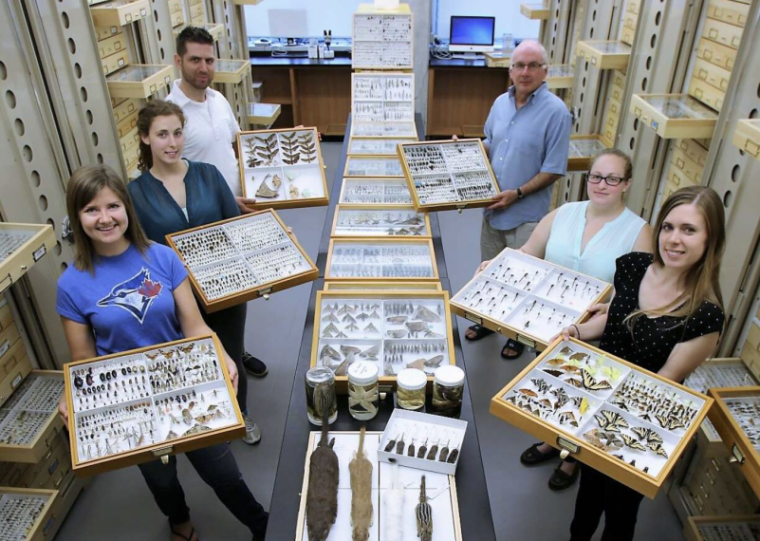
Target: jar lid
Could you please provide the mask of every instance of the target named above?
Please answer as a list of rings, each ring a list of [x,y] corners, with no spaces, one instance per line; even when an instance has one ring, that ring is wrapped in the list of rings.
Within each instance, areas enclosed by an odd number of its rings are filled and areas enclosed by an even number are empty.
[[[359,361],[349,365],[348,374],[349,381],[356,384],[363,385],[370,384],[376,382],[378,378],[378,367],[372,363],[363,361]]]
[[[426,386],[427,382],[427,377],[424,371],[413,368],[408,368],[400,371],[397,375],[397,384],[407,390],[417,390]]]
[[[465,372],[460,368],[453,365],[446,365],[436,369],[434,375],[434,379],[436,383],[447,386],[452,386],[463,385],[465,378]]]
[[[305,377],[306,381],[314,384],[319,383],[323,383],[325,382],[330,383],[334,382],[334,373],[332,369],[323,365],[319,366],[312,367],[308,370]]]

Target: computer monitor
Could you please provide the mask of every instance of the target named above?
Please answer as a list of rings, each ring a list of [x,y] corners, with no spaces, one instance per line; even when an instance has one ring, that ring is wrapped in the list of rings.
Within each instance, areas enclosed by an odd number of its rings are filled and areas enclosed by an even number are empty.
[[[467,16],[451,16],[449,52],[488,52],[494,50],[495,17]]]

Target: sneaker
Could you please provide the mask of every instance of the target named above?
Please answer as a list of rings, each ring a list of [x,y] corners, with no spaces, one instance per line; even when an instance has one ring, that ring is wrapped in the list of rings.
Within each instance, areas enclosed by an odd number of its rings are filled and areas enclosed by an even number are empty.
[[[258,444],[261,440],[261,431],[258,425],[250,419],[250,417],[246,414],[244,417],[246,433],[243,439],[244,442],[249,445],[254,445]]]
[[[242,360],[243,364],[247,373],[256,378],[264,378],[268,373],[268,368],[263,362],[246,351],[244,350]]]

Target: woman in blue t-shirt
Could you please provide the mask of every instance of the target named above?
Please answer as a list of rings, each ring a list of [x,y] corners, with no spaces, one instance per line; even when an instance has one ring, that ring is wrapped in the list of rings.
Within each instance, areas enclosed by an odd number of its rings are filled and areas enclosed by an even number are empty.
[[[137,127],[141,137],[139,169],[144,172],[127,187],[141,226],[150,240],[167,245],[166,235],[239,216],[240,212],[232,192],[221,173],[213,164],[182,160],[185,117],[180,107],[174,103],[152,99],[138,114]],[[261,439],[260,427],[249,417],[247,404],[248,382],[243,371],[245,358],[244,339],[247,305],[243,303],[212,313],[200,312],[208,326],[215,331],[226,350],[236,363],[241,374],[237,398],[246,426],[245,444],[256,445]],[[264,363],[248,354],[248,366],[252,363],[258,368],[247,371],[256,377],[266,376],[267,368]]]
[[[75,242],[75,263],[65,270],[58,283],[57,310],[61,317],[72,359],[76,361],[211,333],[200,314],[183,265],[174,252],[166,247],[150,242],[141,228],[123,181],[107,165],[83,166],[73,174],[67,185],[67,207]],[[229,445],[225,443],[185,453],[203,480],[214,490],[221,501],[253,534],[253,540],[264,540],[268,515],[256,500],[243,480]],[[156,461],[138,465],[160,509],[169,519],[173,540],[197,541],[176,469],[176,457],[171,457],[168,466]],[[238,369],[225,350],[224,355],[227,368],[236,390],[238,383]],[[69,415],[63,399],[58,407],[65,420]]]

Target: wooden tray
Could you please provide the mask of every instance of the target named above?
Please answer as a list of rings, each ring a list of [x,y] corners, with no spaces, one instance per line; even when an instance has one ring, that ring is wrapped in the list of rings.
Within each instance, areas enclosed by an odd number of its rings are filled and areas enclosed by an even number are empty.
[[[248,106],[248,114],[247,119],[250,124],[255,125],[271,126],[281,114],[281,104],[255,103],[250,103]]]
[[[120,33],[116,34],[109,38],[99,41],[97,44],[98,49],[101,60],[126,49],[126,45],[127,41],[124,33]]]
[[[553,446],[571,454],[578,460],[650,498],[654,499],[712,405],[713,400],[707,397],[575,339],[565,342],[559,338],[550,344],[549,348],[492,398],[490,412],[520,429]],[[630,411],[617,410],[609,401],[629,377],[651,382],[652,384],[665,387],[666,392],[675,392],[683,403],[690,400],[696,411],[687,428],[681,434],[661,428],[661,424],[653,421],[648,424]],[[541,378],[554,387],[565,387],[570,396],[591,395],[588,400],[589,406],[576,431],[568,430],[526,411],[505,398],[517,385],[524,385],[528,377]],[[615,413],[621,412],[631,429],[635,426],[654,429],[664,440],[668,456],[664,461],[649,451],[630,451],[625,447],[613,453],[624,453],[623,461],[589,443],[582,435],[600,427],[596,415],[602,409]],[[600,370],[597,374],[597,382],[609,380],[615,385],[606,394],[594,395],[560,382],[543,370],[544,362],[558,357],[558,352],[569,345],[572,351],[584,351],[602,357],[603,366],[617,367],[621,372],[616,380],[606,375]],[[649,474],[640,469],[643,463],[658,469]],[[633,455],[640,464],[639,468],[630,464],[628,460]]]
[[[760,159],[760,120],[743,119],[738,121],[732,139],[732,143],[741,150],[747,153],[756,159]]]
[[[404,174],[400,160],[398,156],[389,157],[375,156],[348,156],[346,160],[346,164],[343,176],[350,177],[392,178],[402,178]]]
[[[366,72],[352,73],[352,92],[351,96],[352,122],[401,122],[414,123],[414,106],[415,84],[414,73],[390,72]],[[361,109],[366,106],[376,108],[371,112],[366,112]],[[366,90],[363,86],[369,83],[373,89]],[[398,84],[405,84],[407,88],[401,89],[397,88]],[[366,96],[362,96],[364,90],[368,92]],[[392,117],[399,114],[399,118]]]
[[[412,70],[414,66],[414,16],[408,4],[400,4],[396,10],[383,10],[375,9],[373,4],[361,3],[352,18],[352,69],[357,70]],[[398,27],[388,36],[384,36],[384,27]],[[398,28],[406,29],[406,39],[399,39],[400,32]]]
[[[751,523],[753,524],[760,523],[760,515],[732,515],[730,516],[689,516],[684,526],[684,535],[688,541],[714,541],[716,538],[722,541],[753,541],[755,538],[747,526]],[[706,530],[710,530],[712,525],[715,529],[714,534],[705,536]]]
[[[529,19],[534,20],[545,20],[550,18],[551,14],[550,6],[543,3],[524,3],[520,5],[520,13]]]
[[[147,18],[150,13],[150,6],[148,0],[116,0],[108,4],[100,4],[96,7],[89,8],[94,26],[99,27],[116,27],[123,26]]]
[[[629,111],[664,139],[707,139],[711,138],[717,121],[717,113],[688,94],[633,94]]]
[[[734,66],[737,54],[736,48],[729,47],[703,37],[699,39],[696,57],[706,61],[717,66],[722,67],[730,71]]]
[[[403,291],[443,291],[440,282],[403,282],[405,283],[391,282],[384,283],[360,282],[324,282],[322,291],[356,291],[377,290],[391,290],[396,292]]]
[[[715,399],[716,407],[711,411],[709,416],[725,445],[732,453],[741,470],[755,493],[760,497],[760,455],[757,450],[752,444],[724,402],[728,399],[741,398],[757,398],[760,394],[760,386],[756,387],[745,387],[713,388],[709,390],[709,395]]]
[[[585,40],[583,41],[578,41],[576,50],[578,57],[587,59],[594,66],[600,69],[624,70],[627,68],[631,53],[631,46],[621,41],[605,40]]]
[[[418,138],[417,126],[412,122],[360,122],[352,121],[351,128],[350,137],[370,137],[377,138],[381,137],[396,138]]]
[[[391,281],[375,285],[365,281],[363,290],[342,290],[318,291],[317,296],[310,366],[328,365],[336,372],[335,376],[337,391],[342,394],[347,394],[347,377],[341,368],[340,362],[347,360],[338,347],[342,344],[360,347],[363,351],[375,345],[380,345],[376,361],[370,361],[378,366],[379,374],[385,374],[384,357],[386,345],[395,345],[429,343],[433,340],[445,344],[446,350],[440,366],[447,364],[456,365],[456,361],[451,323],[451,313],[448,307],[449,296],[447,291],[426,291],[418,289],[403,291],[391,287]],[[385,315],[381,308],[377,310],[380,317],[360,320],[356,323],[360,328],[356,333],[366,337],[352,338],[336,338],[328,335],[328,328],[332,325],[345,332],[346,322],[334,323],[322,320],[326,313],[323,305],[341,301],[383,304],[383,301],[424,302],[441,306],[440,322],[434,328],[436,333],[443,336],[435,338],[412,338],[394,339],[388,336],[386,331],[393,329],[404,330],[404,324],[391,325],[385,322]],[[409,363],[421,358],[431,358],[440,353],[436,352],[405,353],[400,361],[392,364],[393,374],[379,376],[379,384],[387,390],[396,386],[396,374]],[[328,344],[341,355],[341,360],[323,362],[319,352]],[[434,368],[428,368],[426,372],[428,377],[428,391],[432,391],[433,376]],[[366,333],[360,329],[371,324],[379,331]],[[357,355],[355,360],[362,361],[372,360]]]
[[[365,281],[369,282],[382,281],[411,281],[415,282],[430,281],[439,281],[439,276],[432,239],[419,239],[398,237],[400,238],[374,238],[370,239],[358,238],[334,238],[329,241],[328,256],[324,274],[325,280],[348,281]],[[410,246],[425,247],[431,273],[431,276],[404,276],[398,277],[376,276],[335,276],[333,269],[334,252],[337,249],[348,245],[355,247],[364,247],[381,248],[385,246]]]
[[[0,408],[0,414],[5,418],[5,422],[0,422],[0,427],[6,426],[7,420],[6,414],[11,415],[16,415],[21,412],[26,412],[43,416],[47,413],[47,419],[42,423],[31,441],[17,444],[4,443],[0,439],[0,461],[30,463],[37,463],[44,457],[56,440],[57,436],[63,427],[63,422],[58,414],[57,403],[63,393],[63,373],[59,371],[50,371],[34,370],[24,378],[28,383],[18,388]],[[25,407],[21,404],[16,403],[10,408],[10,403],[20,400],[23,394],[29,391],[29,387],[33,380],[44,380],[53,378],[60,381],[61,394],[55,401],[48,404],[49,408],[45,411]]]
[[[348,205],[337,205],[334,215],[331,237],[364,237],[368,238],[379,237],[383,238],[387,237],[432,238],[432,232],[429,217],[426,213],[418,213],[413,206],[404,207],[387,205],[372,207]],[[347,224],[344,221],[359,217],[371,222],[357,225]],[[414,223],[407,223],[410,219],[414,219]]]
[[[399,466],[399,479],[406,488],[403,514],[405,539],[410,540],[415,539],[416,529],[415,508],[419,500],[421,475],[426,475],[426,492],[433,511],[435,539],[439,541],[463,541],[455,476],[433,473]],[[333,432],[328,437],[336,439],[335,450],[339,460],[338,512],[335,524],[331,527],[329,539],[351,540],[350,514],[351,502],[350,476],[348,466],[353,456],[354,450],[358,448],[359,432],[353,431]],[[368,432],[365,436],[365,450],[367,457],[373,464],[373,524],[370,529],[370,540],[386,539],[380,533],[385,515],[382,495],[392,472],[390,464],[379,462],[376,456],[376,449],[383,432]],[[306,501],[308,492],[310,456],[320,440],[320,432],[314,430],[310,433],[304,466],[304,475],[295,537],[295,541],[308,541],[306,522]],[[445,492],[433,499],[430,498],[441,491]]]
[[[32,370],[32,365],[25,348],[24,342],[20,339],[14,324],[12,327],[0,334],[0,404],[4,404]]]
[[[343,179],[339,201],[340,204],[349,204],[354,207],[362,207],[371,208],[380,205],[394,207],[412,206],[412,199],[405,179],[396,177],[392,178],[387,177],[379,178],[357,177],[347,177]]]
[[[466,208],[488,207],[494,203],[493,196],[497,195],[501,190],[494,174],[484,146],[480,139],[461,139],[456,141],[430,141],[404,144],[398,146],[398,156],[416,209],[423,211],[433,211],[456,210],[461,211]],[[458,183],[454,183],[456,174],[479,173],[486,174],[490,181],[491,196],[484,199],[456,199],[444,202],[424,202],[420,196],[419,189],[420,184],[424,183],[428,175],[414,174],[410,169],[408,153],[419,147],[437,148],[446,162],[444,147],[445,148],[451,146],[474,146],[480,164],[475,163],[474,169],[453,172],[447,162],[444,169],[434,173],[439,176],[448,177],[457,193],[454,196],[458,196]]]
[[[222,354],[223,349],[215,333],[209,335],[185,339],[76,362],[67,363],[64,371],[66,399],[69,413],[68,426],[70,436],[70,448],[74,472],[79,476],[86,476],[101,473],[151,461],[160,458],[164,461],[168,461],[168,456],[187,452],[244,436],[245,426]],[[108,364],[113,361],[117,362],[129,357],[156,350],[163,349],[198,341],[211,341],[217,354],[218,362],[222,375],[221,384],[226,387],[235,422],[229,426],[210,430],[114,454],[110,456],[81,461],[79,457],[76,424],[76,413],[74,408],[73,383],[72,370],[91,364]],[[193,387],[186,387],[182,390],[170,392],[173,394],[206,386],[208,383]],[[142,400],[151,400],[151,396]]]
[[[52,226],[48,225],[0,222],[0,294],[4,293],[12,284],[16,282],[38,261],[50,250],[56,245],[56,237]]]
[[[281,208],[298,208],[329,205],[329,197],[321,148],[316,128],[300,128],[296,129],[281,129],[238,132],[237,137],[241,186],[244,197],[256,198],[257,202],[249,207],[254,209]],[[298,163],[283,166],[284,151],[281,146],[283,135],[310,134],[314,143],[316,153],[305,166],[300,156],[304,153],[299,151]],[[272,152],[276,151],[272,166],[264,165],[263,160],[253,167],[248,167],[251,162],[249,150],[245,149],[246,141],[251,140],[256,149],[261,148],[255,142],[257,137],[271,140]],[[288,188],[289,180],[288,175],[302,174],[306,170],[311,179],[310,187],[315,190],[313,196],[291,199]],[[256,196],[261,183],[258,178],[263,174],[271,191],[274,174],[281,178],[280,194],[276,198],[266,199]],[[291,185],[299,190],[299,196],[304,184],[295,183]]]
[[[318,279],[318,270],[305,251],[300,245],[293,234],[287,231],[287,227],[278,216],[276,212],[270,209],[240,216],[191,229],[170,234],[166,236],[168,244],[179,256],[188,271],[193,291],[207,313],[211,313],[261,297],[268,299],[271,293],[293,287],[314,280]],[[249,264],[245,262],[245,255],[243,255],[281,245],[294,246],[302,257],[307,269],[283,279],[268,281],[258,279],[259,283],[248,289],[222,297],[213,299],[208,298],[200,281],[196,276],[198,269],[204,266],[235,262],[241,262],[249,271],[253,270]],[[224,238],[231,239],[225,226],[241,224],[247,221],[260,219],[257,217],[270,217],[275,220],[286,240],[275,244],[242,251],[236,244],[233,254],[224,258],[220,257],[216,262],[195,267],[188,264],[186,255],[177,247],[179,238],[188,234],[206,230],[221,228],[225,230]]]
[[[237,84],[243,82],[248,74],[251,72],[251,65],[249,60],[238,60],[216,59],[216,70],[214,78],[214,83],[225,84]]]
[[[555,65],[549,65],[548,70],[548,74],[546,80],[547,85],[549,89],[561,89],[572,88],[574,79],[574,67],[568,64],[559,64]]]
[[[24,541],[42,541],[45,539],[49,539],[48,535],[55,520],[53,513],[54,502],[58,495],[58,490],[45,490],[25,489],[6,487],[0,487],[0,497],[9,496],[15,498],[43,498],[46,500],[41,510],[36,518],[30,526]]]
[[[393,157],[397,156],[397,145],[407,143],[415,142],[419,139],[416,137],[363,137],[358,136],[350,138],[347,155],[352,156],[380,156]]]
[[[512,249],[508,248],[491,261],[484,271],[471,279],[451,300],[453,313],[541,351],[548,346],[552,336],[568,325],[581,323],[588,319],[588,308],[606,299],[612,290],[612,286],[595,278],[581,274]],[[540,320],[542,310],[547,305],[558,320],[562,315],[561,327],[542,333],[518,323],[524,309],[530,305],[531,313],[538,303],[540,307],[533,322]],[[477,309],[481,299],[473,308],[468,306],[468,299],[473,300],[481,294],[473,292],[479,288],[488,290],[497,287],[501,288],[494,298],[505,290],[504,298],[498,303],[500,308],[506,299],[509,306],[503,310],[504,316],[490,314],[496,306],[490,308],[488,313]],[[518,273],[525,273],[531,281],[540,280],[531,287],[524,275],[516,286],[495,279],[491,276],[499,273],[504,265],[520,266]],[[572,278],[571,288],[581,280],[585,283],[580,299],[562,300],[567,288],[558,296],[558,291],[552,292],[554,281],[564,280],[561,287]],[[587,286],[590,294],[583,298]],[[541,290],[549,286],[545,294]],[[489,285],[479,286],[486,281]]]
[[[109,75],[106,80],[111,98],[133,98],[146,99],[163,88],[171,85],[173,74],[173,67],[169,65],[135,64],[131,64],[120,70]]]
[[[568,158],[568,171],[589,171],[593,159],[600,151],[609,147],[600,135],[595,134],[593,135],[570,135],[570,146]]]
[[[707,39],[738,50],[742,38],[743,28],[721,21],[716,20],[708,17],[704,19],[704,24],[702,32],[702,36]]]
[[[483,55],[485,59],[486,66],[490,68],[509,68],[511,61],[511,52],[507,53],[500,51],[491,51],[489,52],[484,52]]]

